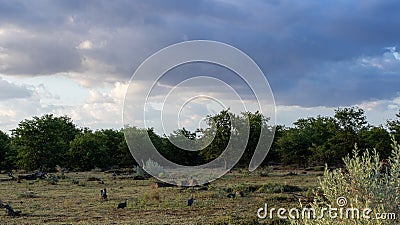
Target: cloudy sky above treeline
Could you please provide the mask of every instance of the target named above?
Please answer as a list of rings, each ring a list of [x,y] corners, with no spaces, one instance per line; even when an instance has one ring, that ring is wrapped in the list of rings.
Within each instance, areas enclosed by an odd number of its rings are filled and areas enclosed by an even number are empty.
[[[143,61],[157,51],[172,44],[190,40],[213,40],[229,44],[243,51],[255,61],[268,79],[276,101],[276,120],[278,124],[290,125],[299,118],[318,115],[331,116],[338,107],[357,106],[365,109],[368,121],[374,125],[385,124],[387,119],[393,119],[400,108],[400,1],[389,1],[370,0],[362,1],[290,1],[282,0],[260,1],[219,0],[173,1],[106,1],[96,0],[14,1],[0,1],[0,129],[6,131],[15,128],[21,120],[50,113],[69,116],[80,126],[84,126],[94,129],[123,127],[122,111],[125,92],[132,74]],[[194,107],[186,113],[199,118],[210,112],[199,107]],[[140,84],[135,84],[136,94],[143,95]]]

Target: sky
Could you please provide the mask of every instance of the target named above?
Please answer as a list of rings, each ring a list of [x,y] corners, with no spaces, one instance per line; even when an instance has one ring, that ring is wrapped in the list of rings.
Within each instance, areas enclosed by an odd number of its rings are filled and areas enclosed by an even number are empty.
[[[122,1],[81,0],[29,1],[0,1],[0,130],[8,131],[17,127],[20,121],[49,113],[59,116],[68,115],[79,126],[95,129],[108,128],[118,129],[123,127],[122,114],[127,86],[134,89],[132,95],[143,96],[146,92],[144,82],[154,82],[149,80],[129,84],[132,75],[141,63],[160,49],[183,41],[198,40],[211,40],[225,43],[241,50],[254,60],[263,72],[272,90],[276,106],[276,123],[289,126],[298,119],[317,115],[332,116],[338,107],[357,106],[365,110],[368,121],[374,125],[385,124],[387,119],[394,119],[400,107],[400,4],[397,0],[335,1],[294,1],[278,0],[264,1],[216,0],[180,1],[176,0]],[[224,78],[228,86],[238,85],[230,72],[213,65],[191,65],[177,69],[157,83],[160,90],[152,92],[154,96],[162,97],[171,86],[176,85],[195,69],[198,75],[213,74]],[[203,122],[204,116],[225,108],[211,99],[198,98],[182,110],[183,116],[179,120],[180,126],[194,127]],[[176,97],[202,94],[202,88],[192,88],[190,83],[183,84]],[[162,105],[152,104],[153,111],[161,112]],[[150,113],[147,118],[158,117],[159,113]]]

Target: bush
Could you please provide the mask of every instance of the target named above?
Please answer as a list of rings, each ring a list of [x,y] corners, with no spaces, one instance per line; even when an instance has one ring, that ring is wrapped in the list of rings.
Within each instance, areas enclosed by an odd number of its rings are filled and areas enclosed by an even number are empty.
[[[55,185],[57,184],[59,180],[57,176],[53,174],[50,174],[46,179],[46,181],[50,184]]]
[[[153,175],[163,176],[168,176],[167,171],[160,165],[156,162],[150,159],[148,160],[147,160],[145,164],[145,168],[144,169],[148,172]]]
[[[351,218],[351,211],[347,217],[344,212],[342,218],[338,217],[333,219],[329,217],[329,213],[325,212],[323,218],[301,218],[300,220],[291,222],[298,224],[398,224],[400,215],[400,147],[394,140],[392,154],[388,162],[389,166],[384,167],[387,163],[379,161],[379,156],[375,150],[371,152],[367,151],[360,156],[357,146],[353,152],[354,156],[351,158],[348,156],[344,159],[345,169],[338,169],[331,171],[325,168],[324,176],[319,182],[323,195],[315,195],[317,196],[311,206],[315,211],[316,216],[318,217],[323,207],[328,208],[338,208],[337,215],[342,207],[344,211],[349,208],[357,208],[360,212],[359,218]],[[383,213],[394,213],[397,219],[373,219],[377,214],[384,215]],[[370,214],[371,219],[362,217],[362,211],[367,208],[372,210]],[[342,197],[343,203],[337,200]]]
[[[132,176],[133,174],[134,179],[138,179],[142,178],[144,179],[145,177],[149,177],[149,175],[139,166],[134,166],[133,168],[133,172]]]
[[[270,176],[274,169],[274,167],[272,166],[268,166],[266,167],[262,167],[264,168],[260,169],[257,171],[259,176],[262,177],[266,177]]]

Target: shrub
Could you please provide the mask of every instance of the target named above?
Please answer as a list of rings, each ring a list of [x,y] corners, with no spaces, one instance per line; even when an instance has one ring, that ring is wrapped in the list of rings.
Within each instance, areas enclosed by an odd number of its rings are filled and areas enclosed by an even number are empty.
[[[145,171],[139,166],[134,166],[133,169],[134,173],[133,171],[133,176],[140,176],[144,177],[145,175]]]
[[[274,169],[274,167],[272,166],[268,166],[263,168],[259,170],[258,171],[258,175],[262,177],[266,177],[270,176]]]
[[[56,185],[58,182],[58,177],[56,175],[52,174],[50,174],[46,179],[46,180],[49,184]]]
[[[164,176],[168,176],[167,171],[160,165],[156,162],[150,159],[146,161],[145,166],[145,170],[151,174],[153,175]]]
[[[399,222],[400,212],[400,146],[394,141],[391,157],[389,159],[389,168],[384,168],[384,163],[379,160],[379,156],[375,150],[371,152],[367,150],[364,154],[360,155],[356,146],[353,152],[354,156],[352,158],[348,156],[344,158],[345,170],[339,169],[331,171],[325,168],[324,176],[319,181],[323,195],[315,195],[317,196],[311,206],[315,211],[317,217],[321,214],[322,208],[338,208],[337,215],[342,207],[344,211],[349,208],[357,208],[360,212],[359,219],[355,214],[355,218],[351,218],[351,211],[348,216],[344,213],[341,219],[339,216],[333,219],[329,217],[329,213],[325,212],[323,218],[302,218],[292,222],[298,224],[395,224]],[[382,213],[394,213],[397,219],[374,219],[375,215],[385,215]],[[370,219],[362,217],[362,211],[367,208],[371,209]],[[345,198],[343,202],[337,201],[339,197]]]
[[[247,195],[248,194],[255,192],[261,188],[262,186],[263,185],[249,184],[240,184],[242,185],[238,185],[229,187],[222,188],[222,191],[229,193],[237,191],[241,191]]]

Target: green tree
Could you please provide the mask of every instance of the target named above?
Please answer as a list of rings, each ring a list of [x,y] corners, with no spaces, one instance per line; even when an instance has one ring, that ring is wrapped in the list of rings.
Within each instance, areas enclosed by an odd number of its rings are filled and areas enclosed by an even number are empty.
[[[309,152],[309,160],[308,160],[311,164],[315,164],[320,165],[323,163],[333,163],[336,159],[337,156],[333,150],[332,152],[332,148],[330,140],[335,138],[339,130],[338,125],[333,118],[329,117],[323,117],[319,116],[310,120],[310,124],[308,128],[308,133],[312,142],[310,147],[308,148]]]
[[[128,148],[125,140],[124,133],[121,131],[110,129],[102,129],[104,130],[97,131],[95,132],[101,135],[104,135],[106,148],[107,148],[107,152],[109,160],[109,166],[116,165],[123,167],[126,167],[131,166],[136,164],[136,163],[131,154]]]
[[[212,116],[207,116],[207,123],[209,127],[204,131],[204,135],[203,140],[207,142],[212,139],[211,143],[204,149],[200,151],[200,155],[208,162],[213,160],[220,156],[227,146],[229,142],[231,134],[231,129],[232,127],[231,118],[235,116],[231,113],[230,114],[229,109],[221,111],[219,114]]]
[[[2,131],[0,131],[0,169],[4,169],[9,170],[14,168],[15,167],[15,163],[16,151],[11,146],[11,139],[7,134]]]
[[[129,147],[130,152],[135,153],[135,159],[138,164],[143,167],[146,161],[150,159],[154,161],[158,161],[159,157],[159,153],[152,151],[147,151],[154,147],[159,151],[165,151],[163,148],[163,139],[155,133],[153,128],[145,129],[138,128],[134,126],[127,126],[122,130],[126,138],[127,143]]]
[[[12,131],[12,139],[11,143],[18,153],[17,158],[17,163],[20,168],[31,170],[39,169],[44,170],[54,170],[56,165],[65,166],[68,160],[65,156],[71,142],[79,132],[75,125],[70,118],[66,116],[56,117],[50,113],[41,117],[34,117],[30,120],[25,120],[19,123],[18,127]]]
[[[291,164],[293,163],[304,166],[308,166],[309,163],[314,164],[328,163],[333,161],[334,154],[332,154],[329,140],[335,137],[337,133],[338,126],[333,118],[319,116],[316,118],[311,117],[306,119],[299,119],[294,123],[295,127],[287,129],[277,141],[277,145],[281,150],[282,159],[285,164]]]
[[[164,156],[173,162],[181,165],[190,166],[200,165],[203,164],[203,159],[200,155],[199,151],[189,151],[196,149],[200,149],[202,145],[201,139],[197,137],[196,132],[192,132],[184,128],[180,129],[174,131],[168,138],[163,138],[162,148],[160,151]],[[182,149],[178,146],[183,146],[184,148],[188,148],[190,150],[184,149]],[[200,132],[200,130],[197,131]]]
[[[307,159],[306,161],[306,157],[308,154],[306,150],[311,145],[305,141],[307,140],[303,138],[302,139],[302,134],[299,130],[299,129],[295,127],[293,128],[289,128],[287,129],[282,137],[278,139],[277,144],[279,147],[281,152],[282,162],[285,164],[291,164],[306,165]]]
[[[70,159],[70,167],[75,170],[81,171],[93,169],[97,167],[100,168],[104,168],[109,165],[110,159],[107,150],[107,136],[101,132],[97,132],[85,131],[83,134],[77,135],[75,139],[70,143],[70,148],[67,155]]]
[[[274,141],[273,139],[272,145],[268,154],[263,164],[265,166],[269,164],[270,163],[278,163],[282,162],[282,153],[280,148],[278,144],[278,140],[279,140],[284,136],[286,131],[289,129],[282,125],[276,125],[275,128]]]
[[[361,144],[360,136],[362,131],[368,129],[368,125],[364,114],[364,110],[355,106],[350,108],[340,108],[336,110],[334,117],[336,121],[339,126],[339,132],[330,140],[331,144],[330,145],[336,156],[336,158],[340,163],[342,158],[346,156],[347,154],[351,154],[355,144]]]
[[[247,119],[250,127],[249,139],[245,151],[242,156],[237,166],[248,166],[254,154],[255,150],[259,144],[268,144],[264,142],[259,142],[260,138],[261,139],[265,140],[272,137],[272,128],[268,126],[269,118],[266,117],[258,111],[254,113],[248,112],[242,112],[240,119],[244,124]],[[261,148],[265,149],[270,146],[258,146]],[[261,134],[262,128],[265,133]],[[261,135],[265,135],[262,138]]]
[[[385,158],[385,159],[389,157],[391,152],[391,138],[389,133],[386,129],[381,126],[376,127],[372,126],[368,129],[366,129],[361,132],[360,137],[360,145],[357,146],[361,149],[371,149],[369,150],[375,149],[378,154],[379,154],[381,158]]]
[[[387,127],[389,128],[390,132],[390,134],[394,136],[395,140],[400,143],[400,111],[399,109],[399,113],[396,114],[397,119],[395,120],[391,120],[387,121]]]

